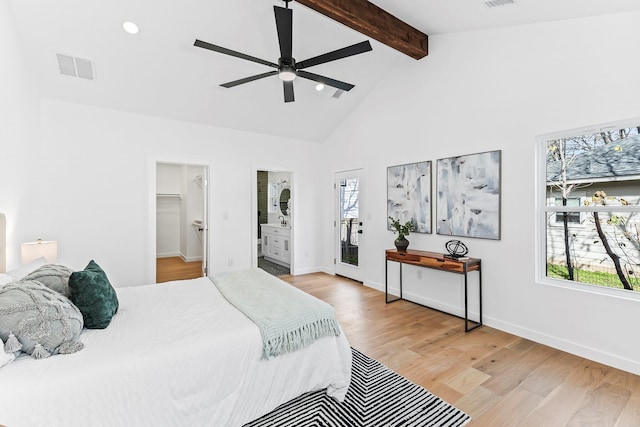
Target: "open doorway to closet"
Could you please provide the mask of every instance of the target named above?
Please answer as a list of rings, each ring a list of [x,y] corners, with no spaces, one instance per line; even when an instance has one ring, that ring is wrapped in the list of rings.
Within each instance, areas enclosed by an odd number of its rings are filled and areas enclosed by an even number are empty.
[[[156,167],[156,283],[174,280],[188,279],[205,276],[207,269],[207,182],[208,170],[207,166],[157,162]]]
[[[291,273],[292,261],[293,230],[292,193],[292,172],[258,170],[256,178],[257,187],[256,196],[257,242],[257,266],[275,276],[287,275]]]

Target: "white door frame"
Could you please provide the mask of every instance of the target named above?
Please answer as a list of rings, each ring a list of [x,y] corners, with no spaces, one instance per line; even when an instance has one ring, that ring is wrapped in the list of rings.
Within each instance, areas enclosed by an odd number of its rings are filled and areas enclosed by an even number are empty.
[[[365,201],[364,192],[366,185],[362,185],[364,180],[364,169],[353,169],[355,170],[339,171],[334,174],[334,268],[335,274],[343,276],[360,282],[364,282],[365,274],[366,245],[361,243],[366,240],[365,234],[366,230],[362,228],[362,234],[359,234],[358,255],[358,266],[354,266],[350,264],[341,262],[340,214],[340,180],[345,178],[356,177],[359,179],[358,186],[358,215],[360,223],[364,223],[364,206]]]
[[[150,254],[147,269],[149,273],[147,283],[156,283],[156,249],[157,201],[157,163],[194,166],[203,168],[203,229],[202,233],[203,241],[203,258],[202,262],[203,272],[207,277],[210,273],[209,268],[210,263],[209,256],[210,252],[209,247],[209,214],[210,210],[209,203],[209,187],[211,172],[209,164],[204,164],[196,162],[187,161],[156,159],[150,159],[149,172],[149,197],[148,201],[149,211],[149,218],[148,222],[149,226],[149,248]]]

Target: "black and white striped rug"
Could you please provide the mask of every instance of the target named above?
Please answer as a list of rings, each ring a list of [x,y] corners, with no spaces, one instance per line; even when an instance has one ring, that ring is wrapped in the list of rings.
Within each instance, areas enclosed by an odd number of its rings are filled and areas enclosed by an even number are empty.
[[[413,383],[381,364],[352,348],[353,357],[352,382],[344,402],[340,403],[328,396],[324,390],[305,394],[280,406],[270,413],[244,426],[246,427],[406,427],[457,427],[465,425],[470,419],[468,415],[439,398],[420,386]]]

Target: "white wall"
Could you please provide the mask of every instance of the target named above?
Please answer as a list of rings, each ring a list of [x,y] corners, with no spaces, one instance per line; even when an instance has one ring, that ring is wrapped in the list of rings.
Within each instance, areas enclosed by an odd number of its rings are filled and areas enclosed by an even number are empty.
[[[40,209],[31,209],[29,205],[35,203],[31,198],[32,185],[38,186],[38,182],[31,180],[32,166],[29,160],[33,151],[38,149],[40,119],[38,97],[30,75],[30,70],[23,57],[20,43],[6,0],[0,0],[0,51],[2,55],[0,70],[0,209],[7,217],[7,270],[20,267],[20,243],[40,238],[47,239],[52,237],[48,234],[37,234],[28,227],[41,219]]]
[[[469,246],[471,255],[482,258],[483,270],[485,322],[496,327],[640,374],[640,341],[635,339],[640,302],[536,284],[534,270],[534,184],[535,180],[534,137],[540,134],[640,116],[639,56],[634,54],[640,39],[639,12],[602,17],[431,37],[429,57],[398,67],[332,135],[325,144],[328,148],[327,161],[332,167],[323,174],[323,181],[330,181],[334,171],[365,167],[367,182],[365,216],[365,234],[367,249],[365,284],[378,288],[384,288],[384,250],[393,246],[393,236],[386,228],[386,167],[393,165],[429,160],[441,158],[492,150],[502,150],[502,240],[461,239]],[[409,268],[405,276],[408,292],[415,301],[439,303],[442,307],[461,306],[460,277],[439,272],[423,273],[423,279],[418,281],[416,269]],[[325,269],[333,272],[332,225],[334,204],[327,204],[323,212]],[[412,248],[442,252],[448,236],[414,234],[409,236]],[[355,159],[339,155],[346,140],[359,156]],[[327,187],[320,199],[331,200],[331,191]]]
[[[258,135],[49,100],[42,102],[42,139],[30,135],[19,140],[30,154],[29,161],[10,162],[1,173],[15,183],[14,176],[29,168],[23,183],[35,187],[34,192],[22,187],[14,193],[21,211],[38,213],[38,221],[22,223],[21,233],[58,240],[60,262],[74,269],[83,268],[90,259],[95,259],[105,270],[116,287],[155,282],[155,221],[156,161],[210,165],[210,272],[250,267],[257,234],[252,207],[252,187],[255,183],[255,160],[294,172],[298,184],[306,190],[301,195],[295,239],[305,243],[297,244],[300,255],[296,257],[300,270],[313,272],[321,266],[320,252],[311,247],[319,238],[315,212],[319,203],[313,195],[317,188],[317,168],[312,160],[319,155],[320,144]],[[9,222],[14,221],[15,204],[2,201]],[[16,245],[15,239],[8,244]]]

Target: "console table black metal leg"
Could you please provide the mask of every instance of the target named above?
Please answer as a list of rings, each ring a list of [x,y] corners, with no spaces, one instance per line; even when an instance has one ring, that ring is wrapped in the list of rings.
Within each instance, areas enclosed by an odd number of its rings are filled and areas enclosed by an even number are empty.
[[[481,325],[483,324],[482,309],[482,273],[481,262],[479,262],[478,275],[479,285],[478,290],[479,288],[479,324]]]
[[[482,292],[481,287],[481,268],[478,269],[479,281],[479,322],[471,321],[475,325],[473,327],[469,328],[468,307],[468,272],[466,263],[463,268],[464,282],[464,300],[465,298],[464,306],[465,332],[468,332],[477,328],[482,325],[482,301],[481,296]]]
[[[400,296],[401,297],[390,300],[389,298],[388,287],[388,261],[386,258],[385,263],[385,301],[387,304],[402,299],[402,263],[398,263],[400,264]]]
[[[403,264],[401,261],[399,264],[399,279],[400,277],[399,284],[399,299],[402,299],[403,295],[402,296],[403,285],[403,281],[402,268]]]

